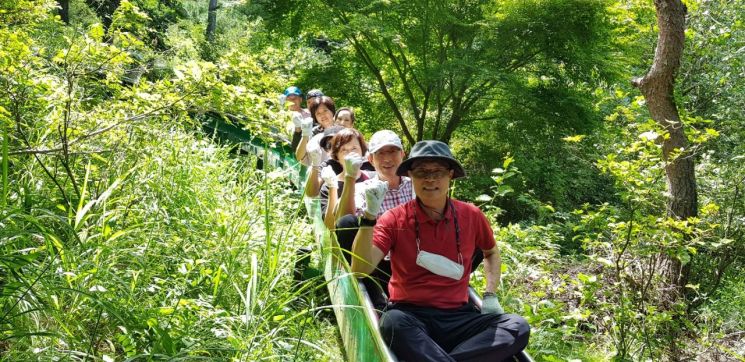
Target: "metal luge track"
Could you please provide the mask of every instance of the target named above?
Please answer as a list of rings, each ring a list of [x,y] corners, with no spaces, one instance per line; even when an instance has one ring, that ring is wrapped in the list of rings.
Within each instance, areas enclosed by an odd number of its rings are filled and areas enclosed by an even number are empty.
[[[398,361],[386,346],[378,330],[378,320],[377,313],[371,303],[364,286],[350,270],[349,266],[334,238],[324,224],[321,217],[319,200],[306,199],[305,203],[313,224],[314,236],[317,243],[320,256],[322,270],[339,329],[347,360],[351,362],[373,361]]]

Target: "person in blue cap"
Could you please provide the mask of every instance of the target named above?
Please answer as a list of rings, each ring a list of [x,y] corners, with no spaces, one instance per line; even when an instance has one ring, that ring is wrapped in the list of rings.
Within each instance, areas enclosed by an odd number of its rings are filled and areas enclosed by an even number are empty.
[[[296,149],[302,138],[301,126],[304,119],[312,116],[308,109],[302,108],[303,94],[302,90],[296,86],[290,86],[284,90],[283,94],[279,98],[280,105],[282,109],[287,103],[287,107],[291,114],[292,124],[287,126],[292,136],[291,146],[294,151]]]
[[[528,343],[530,328],[525,319],[517,315],[505,313],[495,294],[501,278],[501,258],[489,221],[475,205],[449,198],[449,186],[452,179],[465,176],[465,171],[452,154],[447,144],[439,141],[429,140],[415,143],[408,158],[397,167],[396,175],[411,177],[416,199],[391,209],[378,217],[388,186],[384,181],[374,180],[365,190],[365,211],[359,222],[360,228],[353,244],[352,272],[370,275],[386,254],[390,256],[391,276],[388,287],[389,301],[380,319],[380,330],[384,340],[399,359],[409,361],[503,361],[520,352]],[[481,310],[468,303],[468,288],[470,277],[472,256],[477,248],[483,251],[486,285]]]
[[[305,117],[310,117],[310,112],[306,109],[302,107],[302,103],[304,99],[303,93],[301,89],[295,86],[291,86],[286,88],[283,93],[280,97],[280,104],[282,108],[287,103],[287,108],[291,111],[295,112],[299,112]]]

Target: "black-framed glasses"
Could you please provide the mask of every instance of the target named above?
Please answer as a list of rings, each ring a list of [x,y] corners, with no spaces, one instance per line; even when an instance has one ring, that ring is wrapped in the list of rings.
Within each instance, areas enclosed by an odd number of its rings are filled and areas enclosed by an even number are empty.
[[[416,169],[412,169],[411,172],[412,177],[419,179],[433,179],[438,180],[444,178],[450,174],[450,169],[428,169],[418,168]]]

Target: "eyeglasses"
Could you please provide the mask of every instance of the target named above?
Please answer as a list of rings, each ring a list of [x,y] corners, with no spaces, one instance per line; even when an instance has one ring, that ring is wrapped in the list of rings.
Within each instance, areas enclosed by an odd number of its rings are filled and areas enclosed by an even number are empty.
[[[411,170],[411,174],[414,178],[421,179],[432,179],[436,180],[441,179],[449,175],[451,169],[426,169],[419,168]]]

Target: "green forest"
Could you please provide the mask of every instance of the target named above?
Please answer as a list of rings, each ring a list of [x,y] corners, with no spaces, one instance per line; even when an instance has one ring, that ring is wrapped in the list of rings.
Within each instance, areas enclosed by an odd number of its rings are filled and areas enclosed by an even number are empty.
[[[419,140],[439,140],[448,143],[468,174],[450,185],[452,197],[476,204],[488,217],[501,253],[502,281],[497,293],[506,312],[522,315],[532,327],[527,352],[537,361],[745,361],[745,0],[236,0],[0,0],[0,357],[8,361],[193,361],[346,361],[323,277],[297,281],[298,249],[317,245],[300,186],[284,169],[203,127],[206,120],[220,120],[274,147],[289,147],[291,113],[278,98],[288,86],[321,90],[339,106],[354,108],[357,128],[366,137],[387,128],[399,134],[407,151]],[[480,291],[486,278],[476,269],[471,282]]]

